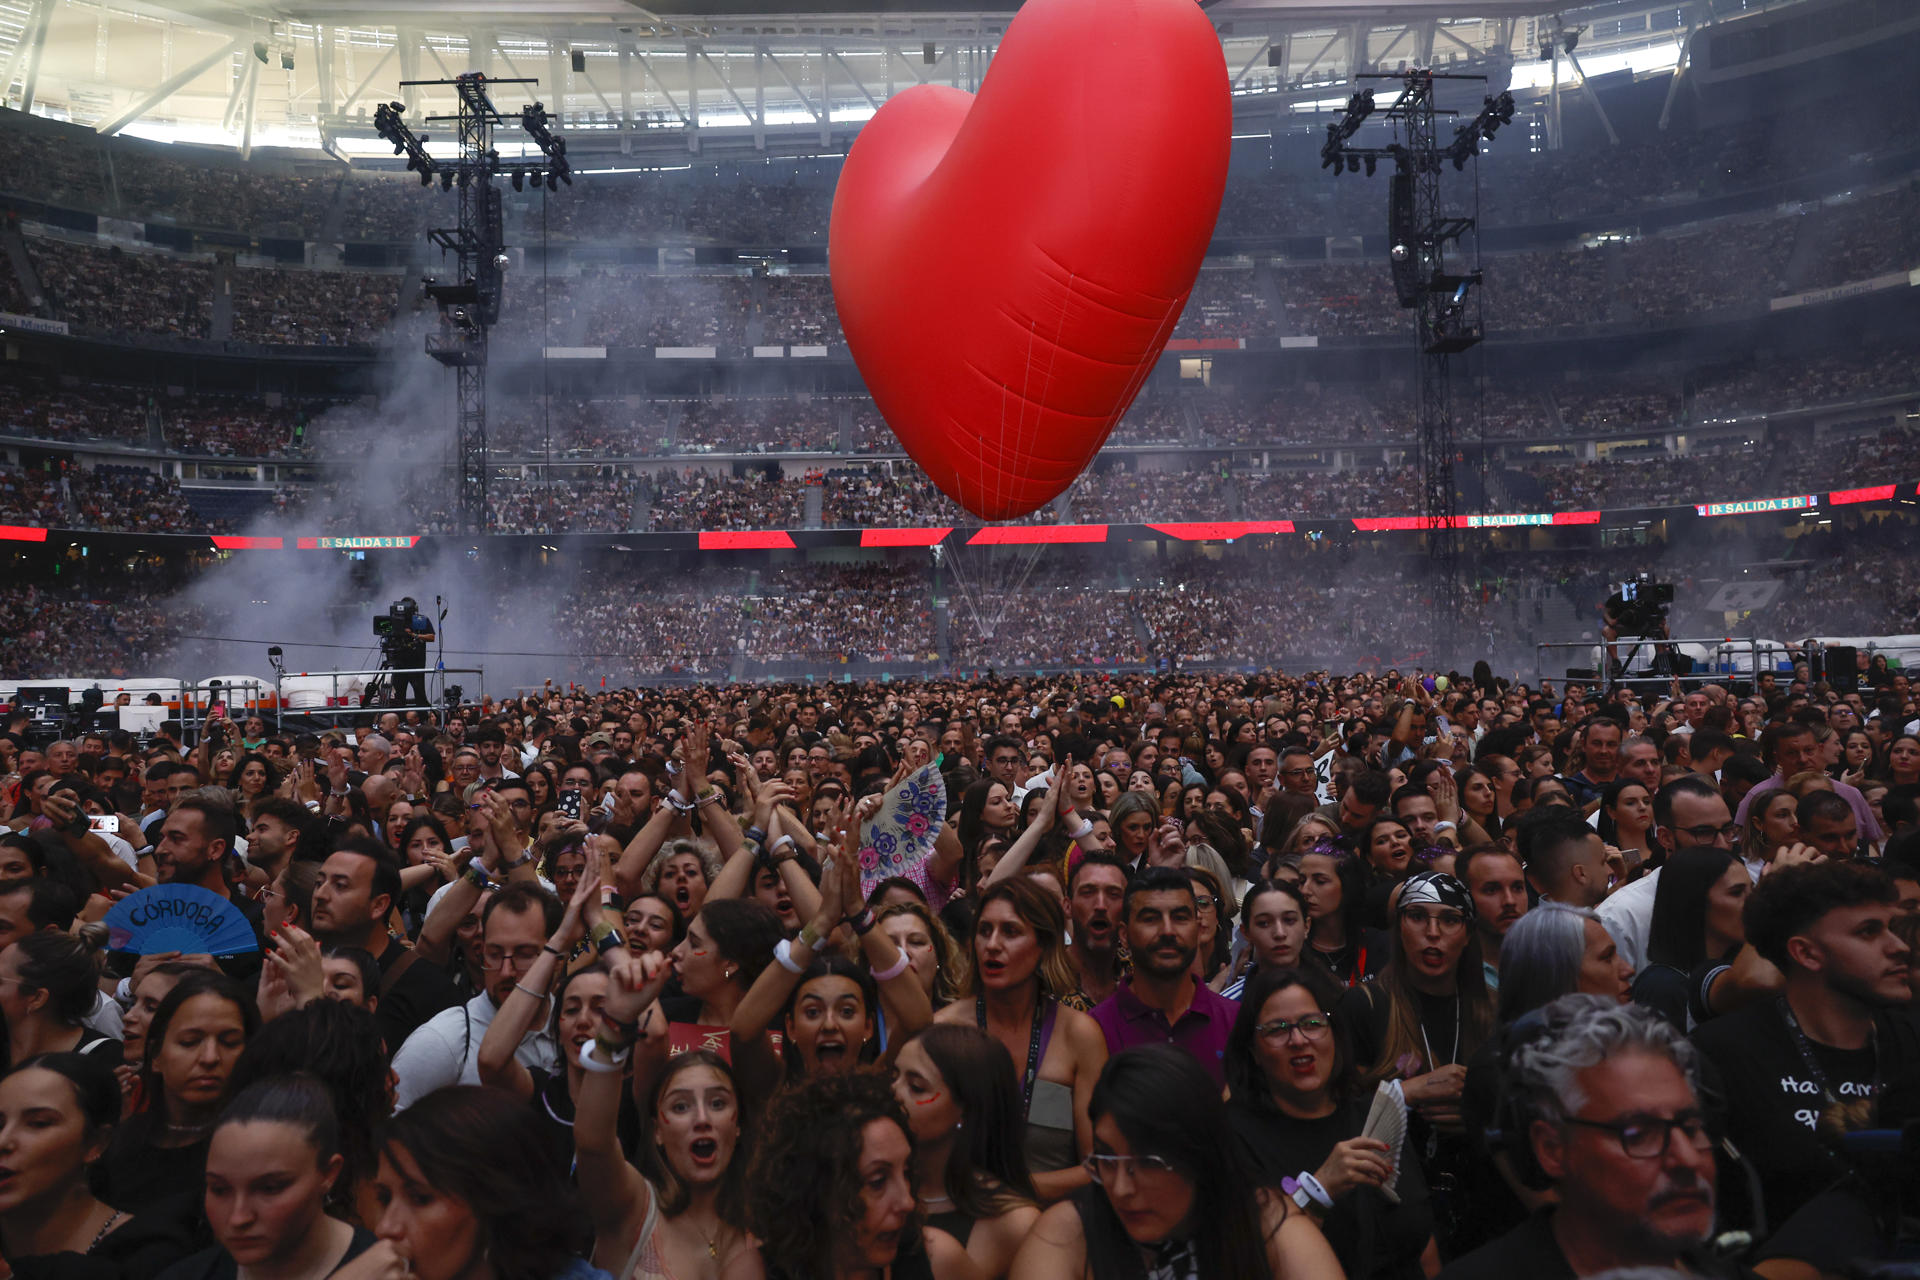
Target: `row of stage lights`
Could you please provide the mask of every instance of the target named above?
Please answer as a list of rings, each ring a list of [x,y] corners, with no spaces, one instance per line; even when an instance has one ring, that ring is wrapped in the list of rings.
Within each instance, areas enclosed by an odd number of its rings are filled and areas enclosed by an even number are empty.
[[[546,155],[546,165],[503,167],[497,151],[489,150],[484,157],[485,176],[507,173],[514,191],[523,191],[529,180],[536,191],[543,183],[548,191],[555,191],[562,182],[572,186],[572,171],[566,156],[566,139],[552,134],[547,126],[551,117],[537,101],[522,108],[519,123]],[[473,167],[461,162],[449,164],[437,161],[424,150],[430,135],[414,133],[404,125],[405,107],[400,101],[377,105],[373,122],[377,135],[392,145],[396,156],[407,155],[406,170],[417,173],[423,186],[430,186],[437,174],[444,192],[456,186],[467,187],[475,176]]]

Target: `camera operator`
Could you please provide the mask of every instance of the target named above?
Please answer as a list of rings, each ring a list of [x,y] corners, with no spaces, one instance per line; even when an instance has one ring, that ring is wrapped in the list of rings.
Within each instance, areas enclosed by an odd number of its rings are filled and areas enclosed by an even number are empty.
[[[387,657],[393,670],[392,685],[394,705],[428,706],[429,702],[424,671],[427,664],[427,646],[437,639],[433,621],[421,612],[416,601],[410,596],[399,601],[391,612],[395,625],[387,641]]]
[[[1621,675],[1624,669],[1619,658],[1617,640],[1623,636],[1666,640],[1671,638],[1661,593],[1649,574],[1640,574],[1623,582],[1601,606],[1604,622],[1602,628],[1610,674]]]

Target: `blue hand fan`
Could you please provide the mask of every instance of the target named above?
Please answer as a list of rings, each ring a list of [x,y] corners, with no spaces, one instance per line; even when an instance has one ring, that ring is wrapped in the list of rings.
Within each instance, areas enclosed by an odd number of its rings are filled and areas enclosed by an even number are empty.
[[[104,918],[109,930],[109,949],[140,955],[168,952],[221,956],[257,951],[260,944],[250,923],[233,903],[197,886],[182,884],[159,884],[134,892],[111,907]]]

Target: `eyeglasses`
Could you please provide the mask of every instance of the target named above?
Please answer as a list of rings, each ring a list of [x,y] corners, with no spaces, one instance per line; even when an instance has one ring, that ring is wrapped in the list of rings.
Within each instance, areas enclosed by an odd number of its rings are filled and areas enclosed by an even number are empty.
[[[1133,1180],[1144,1175],[1158,1176],[1173,1175],[1174,1168],[1165,1158],[1155,1155],[1138,1156],[1111,1154],[1091,1154],[1082,1163],[1095,1185],[1106,1186],[1109,1178],[1122,1174]]]
[[[1415,906],[1401,910],[1400,915],[1401,919],[1423,929],[1430,925],[1436,925],[1444,932],[1465,928],[1466,918],[1464,914],[1456,910],[1425,911]]]
[[[1196,908],[1204,910],[1213,910],[1217,908],[1218,902],[1215,897],[1204,894],[1195,894]]]
[[[1704,825],[1672,828],[1675,832],[1684,834],[1697,843],[1702,845],[1718,843],[1723,840],[1730,844],[1737,838],[1741,830],[1740,825],[1736,822],[1730,822],[1724,825]]]
[[[1565,1124],[1610,1132],[1617,1137],[1625,1154],[1634,1159],[1659,1159],[1667,1154],[1675,1131],[1680,1132],[1695,1151],[1702,1152],[1711,1148],[1712,1138],[1701,1115],[1691,1113],[1671,1118],[1649,1117],[1610,1122],[1568,1117]]]
[[[503,968],[510,960],[516,969],[526,969],[538,960],[542,952],[542,947],[530,945],[517,948],[510,951],[494,946],[483,947],[482,954],[486,968],[496,970]]]
[[[1261,1039],[1279,1042],[1289,1041],[1296,1030],[1307,1040],[1320,1040],[1331,1030],[1330,1016],[1323,1014],[1306,1016],[1296,1021],[1276,1020],[1258,1024],[1253,1029]]]
[[[1302,779],[1314,776],[1315,770],[1310,767],[1280,770],[1281,776],[1289,778]]]

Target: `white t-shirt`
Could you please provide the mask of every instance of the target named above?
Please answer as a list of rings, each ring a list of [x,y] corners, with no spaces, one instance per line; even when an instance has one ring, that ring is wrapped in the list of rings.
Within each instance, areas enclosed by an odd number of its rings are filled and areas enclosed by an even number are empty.
[[[442,1011],[412,1031],[391,1061],[397,1081],[395,1111],[403,1110],[432,1091],[456,1084],[480,1084],[477,1062],[480,1045],[497,1010],[490,995],[484,992],[460,1006]],[[544,1015],[523,1039],[514,1056],[523,1066],[553,1072],[558,1066],[558,1049],[546,1031]]]
[[[1618,954],[1638,973],[1645,965],[1660,868],[1620,888],[1605,899],[1595,910],[1614,941]]]

